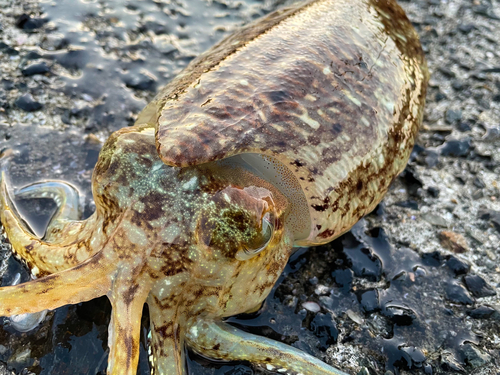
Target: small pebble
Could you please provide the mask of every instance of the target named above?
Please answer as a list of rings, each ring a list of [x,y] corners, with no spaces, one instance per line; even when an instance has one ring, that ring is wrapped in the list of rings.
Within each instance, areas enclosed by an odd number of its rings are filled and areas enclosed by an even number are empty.
[[[461,353],[464,357],[465,362],[474,369],[483,366],[491,361],[491,356],[480,349],[476,346],[470,343],[465,343],[467,344],[462,345],[460,349]]]
[[[21,109],[28,112],[33,112],[42,109],[43,105],[40,103],[34,100],[33,96],[30,94],[25,94],[21,96],[15,101],[15,105]]]
[[[303,307],[307,310],[314,313],[317,313],[322,310],[321,309],[320,305],[315,302],[305,302],[302,304],[302,308]]]
[[[422,214],[422,219],[433,225],[446,228],[448,227],[448,223],[444,218],[439,215],[428,212],[429,213]]]
[[[500,314],[493,308],[489,306],[480,306],[475,309],[469,312],[469,316],[472,318],[477,319],[488,319],[494,315],[495,313],[500,318]]]
[[[447,249],[455,253],[463,253],[468,251],[469,247],[464,237],[460,234],[455,232],[449,231],[443,231],[439,233],[439,238],[442,246]]]
[[[386,305],[381,310],[382,314],[391,320],[395,324],[402,326],[408,326],[412,324],[417,318],[416,314],[411,308],[394,305]]]
[[[445,119],[447,123],[452,124],[453,124],[461,120],[462,118],[462,111],[458,110],[456,110],[448,109],[445,114]]]
[[[440,151],[441,155],[448,156],[456,156],[454,157],[462,156],[466,156],[471,148],[471,141],[468,137],[460,140],[450,140],[448,141],[440,147]]]
[[[40,62],[42,63],[33,64],[28,66],[22,70],[22,74],[25,76],[31,76],[39,74],[44,74],[50,72],[50,67],[44,62]]]
[[[468,275],[464,277],[464,281],[468,289],[474,296],[478,298],[482,297],[495,296],[496,292],[484,279],[477,275]]]
[[[379,303],[379,298],[378,291],[375,289],[371,290],[369,290],[365,292],[359,297],[361,306],[364,312],[368,314],[372,313],[378,310],[380,310]]]
[[[441,190],[436,187],[432,187],[432,186],[427,188],[427,191],[432,197],[437,198],[439,195],[440,191]]]
[[[16,25],[17,27],[26,31],[33,31],[43,26],[47,21],[46,19],[40,18],[35,18],[30,16],[26,14],[21,14],[16,21]]]
[[[470,270],[470,265],[464,261],[463,261],[459,259],[454,256],[450,256],[446,262],[446,264],[448,267],[454,274],[456,276],[467,274]]]
[[[456,282],[452,282],[447,285],[446,290],[446,296],[448,300],[454,303],[463,304],[473,304],[474,301],[466,289],[461,285],[454,283]]]

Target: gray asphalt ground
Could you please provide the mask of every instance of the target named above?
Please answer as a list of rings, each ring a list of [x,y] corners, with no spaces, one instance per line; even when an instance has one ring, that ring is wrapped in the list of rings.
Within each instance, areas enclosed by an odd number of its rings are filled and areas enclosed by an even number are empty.
[[[234,323],[246,325],[253,332],[287,342],[353,374],[500,374],[500,244],[500,1],[490,0],[418,0],[400,2],[420,35],[431,73],[424,124],[408,167],[395,182],[382,204],[348,234],[331,244],[297,253],[259,315],[231,319]],[[8,174],[16,187],[44,178],[64,179],[77,185],[85,195],[85,216],[93,211],[89,179],[100,147],[111,132],[131,123],[156,91],[198,55],[240,25],[284,5],[282,1],[183,0],[175,1],[77,0],[41,1],[0,0],[0,148],[13,148],[17,153]],[[0,374],[104,374],[106,366],[106,343],[109,306],[104,299],[77,306],[64,307],[48,314],[42,324],[28,333],[19,333],[6,322],[0,332]],[[215,364],[189,353],[190,374],[248,375],[269,373],[245,364]],[[35,222],[34,231],[42,231],[54,205],[42,200],[18,203],[26,217]],[[0,248],[2,285],[9,285],[17,272],[25,282],[29,277],[25,269],[10,257],[7,243]],[[143,351],[138,373],[147,374],[147,328],[143,328]]]

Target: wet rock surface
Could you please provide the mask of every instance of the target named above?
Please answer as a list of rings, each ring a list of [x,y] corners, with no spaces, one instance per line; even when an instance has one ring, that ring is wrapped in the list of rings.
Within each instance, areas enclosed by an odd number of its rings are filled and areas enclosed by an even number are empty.
[[[424,123],[407,170],[397,179],[381,205],[346,234],[329,245],[296,252],[266,303],[257,314],[229,318],[229,323],[293,345],[353,374],[497,374],[500,367],[500,266],[500,180],[500,3],[496,0],[417,0],[401,2],[421,37],[431,72]],[[90,177],[101,145],[111,132],[133,123],[138,113],[158,90],[199,54],[239,26],[281,6],[281,1],[134,1],[121,0],[48,2],[0,0],[0,148],[13,148],[16,154],[8,173],[15,187],[44,178],[64,179],[78,186],[85,195],[85,216],[94,211],[90,191]],[[107,329],[110,307],[105,298],[83,304],[64,307],[49,313],[41,325],[26,333],[18,332],[6,322],[0,330],[0,374],[105,374],[107,355]],[[269,373],[245,363],[215,363],[189,352],[189,374],[244,375]],[[50,200],[17,202],[37,233],[41,233],[55,206]],[[7,244],[0,245],[2,285],[10,285],[18,272],[24,282],[30,279],[24,267],[11,258]],[[147,313],[144,317],[139,374],[148,374],[147,349]]]

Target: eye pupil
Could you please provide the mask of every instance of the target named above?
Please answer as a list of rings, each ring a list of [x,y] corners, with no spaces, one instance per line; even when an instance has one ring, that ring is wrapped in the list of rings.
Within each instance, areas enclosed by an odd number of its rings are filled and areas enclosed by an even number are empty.
[[[261,226],[260,231],[253,236],[252,240],[242,246],[242,250],[238,251],[236,254],[236,259],[241,260],[246,260],[251,258],[260,252],[265,249],[272,239],[274,232],[274,222],[272,214],[270,212],[266,212],[263,216],[261,222]]]

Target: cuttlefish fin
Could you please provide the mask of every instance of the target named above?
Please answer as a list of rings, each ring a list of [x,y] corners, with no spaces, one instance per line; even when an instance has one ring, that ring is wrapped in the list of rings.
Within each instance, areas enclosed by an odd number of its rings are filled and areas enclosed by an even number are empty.
[[[202,355],[212,358],[217,358],[225,360],[240,360],[252,362],[279,373],[292,371],[296,373],[311,375],[349,375],[330,366],[316,358],[290,346],[270,339],[245,332],[222,322],[198,320],[195,324],[191,326],[186,334],[186,340],[189,346]]]
[[[8,316],[27,313],[32,313],[47,309],[51,310],[67,304],[74,304],[90,300],[107,294],[111,286],[111,276],[116,268],[113,260],[107,259],[103,252],[99,252],[88,260],[70,269],[22,284],[0,288],[0,316]]]
[[[97,246],[93,247],[89,246],[88,239],[92,237],[91,231],[96,227],[92,221],[96,218],[93,216],[85,221],[71,221],[71,217],[76,217],[78,209],[75,205],[75,197],[70,188],[64,188],[62,183],[57,187],[53,184],[50,189],[62,199],[63,205],[59,207],[55,217],[48,226],[52,234],[50,239],[54,242],[48,242],[40,239],[31,233],[19,216],[16,208],[10,197],[6,180],[5,172],[2,171],[0,185],[0,218],[15,254],[26,262],[35,276],[43,276],[70,268],[84,261],[96,253]],[[35,192],[36,188],[21,189],[21,195],[35,197],[40,197],[43,192],[48,190],[50,186],[44,185],[41,191]],[[70,196],[64,197],[67,192]],[[64,202],[70,202],[66,206]]]
[[[161,302],[155,297],[149,296],[147,303],[149,308],[151,324],[151,342],[150,346],[152,351],[150,359],[152,369],[151,375],[187,375],[186,366],[184,342],[184,332],[182,323],[177,320],[177,306],[162,306]]]

